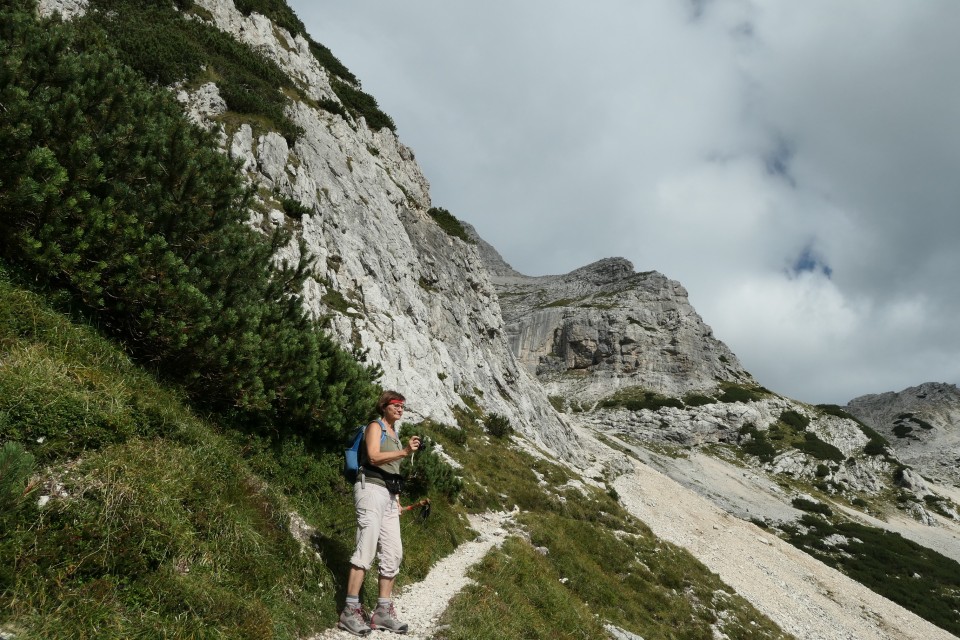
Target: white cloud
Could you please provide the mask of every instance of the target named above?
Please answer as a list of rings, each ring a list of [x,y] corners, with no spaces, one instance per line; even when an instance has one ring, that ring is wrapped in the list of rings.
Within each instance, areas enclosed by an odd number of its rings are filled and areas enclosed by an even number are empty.
[[[800,3],[606,0],[591,4],[537,0],[464,4],[439,0],[320,2],[292,2],[314,38],[330,47],[397,121],[400,137],[413,148],[431,184],[434,201],[470,223],[518,270],[533,275],[565,272],[604,257],[622,255],[642,270],[657,269],[685,285],[697,310],[765,386],[804,401],[842,403],[857,395],[904,388],[927,380],[960,381],[960,341],[954,327],[960,304],[953,282],[959,272],[960,130],[953,122],[960,111],[960,88],[953,65],[960,57],[960,4],[947,0],[888,2],[810,0]]]

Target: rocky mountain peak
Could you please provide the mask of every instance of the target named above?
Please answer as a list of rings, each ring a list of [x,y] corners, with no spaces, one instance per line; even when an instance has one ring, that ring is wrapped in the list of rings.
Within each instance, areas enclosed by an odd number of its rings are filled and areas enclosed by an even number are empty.
[[[634,274],[634,265],[628,260],[621,257],[611,257],[602,259],[573,271],[567,276],[571,279],[580,279],[588,282],[596,286],[619,283]]]
[[[537,376],[550,393],[590,403],[623,387],[637,386],[675,397],[693,390],[714,389],[722,382],[751,380],[735,356],[713,333],[691,306],[685,288],[656,271],[637,273],[629,260],[619,257],[602,259],[563,275],[531,277],[503,270],[500,256],[489,249],[481,254],[494,276],[490,277],[497,290],[505,324],[505,332],[512,351],[527,370]]]

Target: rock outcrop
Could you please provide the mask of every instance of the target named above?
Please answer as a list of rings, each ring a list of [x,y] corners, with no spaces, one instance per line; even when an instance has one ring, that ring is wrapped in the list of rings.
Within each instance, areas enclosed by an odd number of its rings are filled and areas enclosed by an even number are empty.
[[[590,403],[623,387],[639,386],[672,397],[692,391],[714,389],[722,382],[744,382],[752,380],[733,353],[712,332],[690,304],[684,287],[655,271],[636,273],[628,260],[619,257],[601,260],[561,276],[528,277],[517,273],[488,249],[484,254],[498,292],[510,348],[521,363],[543,383],[549,393]]]
[[[851,400],[846,407],[847,411],[886,437],[900,460],[920,470],[924,475],[949,484],[960,485],[960,391],[955,384],[928,382],[902,391],[865,395]]]
[[[755,462],[769,474],[819,484],[826,492],[854,499],[861,495],[873,495],[892,485],[895,466],[878,448],[868,449],[870,437],[852,420],[785,398],[759,387],[728,347],[715,337],[690,304],[684,287],[657,272],[635,273],[632,263],[622,258],[604,259],[564,275],[530,277],[520,274],[471,230],[498,292],[510,348],[525,368],[537,377],[560,408],[571,411],[568,420],[624,441],[660,446],[688,448],[719,444],[763,454]],[[636,398],[652,392],[663,404],[625,401],[617,396],[618,390]],[[740,396],[726,396],[723,389],[754,390]]]

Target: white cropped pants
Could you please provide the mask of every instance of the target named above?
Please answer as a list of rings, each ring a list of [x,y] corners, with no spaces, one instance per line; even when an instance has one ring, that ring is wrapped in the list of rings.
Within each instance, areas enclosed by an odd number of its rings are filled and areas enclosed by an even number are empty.
[[[354,486],[354,498],[357,517],[356,546],[354,553],[350,560],[350,564],[366,571],[370,569],[375,555],[377,556],[380,576],[390,579],[398,574],[403,554],[399,518],[400,514],[397,496],[391,495],[386,488],[377,484],[356,482]]]

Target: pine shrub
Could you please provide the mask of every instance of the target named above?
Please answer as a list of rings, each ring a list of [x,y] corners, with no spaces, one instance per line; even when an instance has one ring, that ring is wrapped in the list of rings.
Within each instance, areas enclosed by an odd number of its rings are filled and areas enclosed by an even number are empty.
[[[331,86],[339,99],[355,117],[364,117],[367,125],[371,130],[377,131],[385,127],[395,132],[396,126],[392,118],[381,110],[375,98],[358,87],[333,77]]]
[[[336,58],[329,48],[311,39],[308,39],[310,49],[317,61],[328,71],[339,78],[353,85],[359,86],[360,82],[358,78],[344,66],[340,60]]]
[[[263,117],[292,144],[302,131],[287,118],[284,112],[287,100],[282,90],[296,90],[295,85],[274,62],[210,24],[200,21],[187,19],[168,2],[145,3],[134,0],[92,0],[90,14],[78,22],[86,38],[97,39],[101,29],[107,32],[110,46],[114,47],[122,61],[143,75],[148,81],[168,86],[178,82],[195,82],[202,77],[213,78],[229,110],[241,114]]]
[[[484,426],[487,432],[492,436],[499,439],[504,438],[515,432],[508,418],[501,414],[494,413],[486,416],[484,420]]]
[[[779,417],[780,422],[781,422],[797,431],[804,431],[810,422],[809,418],[793,410],[784,410]]]
[[[748,386],[735,383],[724,382],[720,384],[721,390],[721,394],[718,400],[723,403],[727,403],[740,402],[747,403],[761,400],[770,395],[769,391],[762,387]]]
[[[245,224],[251,195],[209,134],[189,124],[167,91],[150,84],[103,47],[84,48],[96,38],[75,38],[73,25],[37,21],[23,0],[0,11],[0,105],[0,143],[7,153],[0,167],[0,255],[31,275],[39,286],[66,293],[73,308],[94,318],[103,331],[122,340],[137,359],[184,386],[198,404],[261,429],[283,429],[319,436],[341,432],[365,413],[375,400],[377,369],[358,362],[356,355],[344,352],[307,317],[300,295],[310,262],[305,250],[298,265],[273,265],[273,254],[290,239],[282,231],[267,239]]]
[[[825,505],[825,504],[798,497],[792,500],[792,506],[801,510],[812,513],[818,513],[829,517],[833,515],[833,513],[829,506]]]
[[[462,223],[451,213],[447,209],[440,207],[432,207],[427,211],[431,218],[450,236],[455,237],[468,243],[473,243]]]
[[[301,34],[306,35],[306,27],[284,0],[234,0],[235,7],[243,14],[248,16],[254,12],[258,13],[268,18],[277,26],[285,29],[294,35]]]
[[[638,411],[642,410],[657,411],[664,407],[683,409],[685,405],[681,399],[661,395],[655,392],[638,387],[629,387],[620,390],[598,402],[599,408],[624,408],[631,411]]]
[[[803,432],[804,439],[796,445],[798,449],[819,460],[826,460],[840,462],[844,461],[846,456],[835,446],[822,440],[814,434],[810,432]]]
[[[439,456],[436,451],[436,441],[428,436],[423,436],[421,440],[421,446],[412,458],[405,458],[401,466],[401,473],[406,479],[405,492],[415,499],[432,493],[445,496],[447,500],[454,502],[463,488],[463,479],[457,475],[454,469]]]

